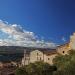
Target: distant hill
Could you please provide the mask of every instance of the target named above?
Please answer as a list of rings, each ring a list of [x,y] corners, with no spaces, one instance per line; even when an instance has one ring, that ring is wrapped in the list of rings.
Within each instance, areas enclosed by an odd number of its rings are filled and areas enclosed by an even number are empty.
[[[21,60],[22,56],[23,58],[23,52],[24,54],[25,47],[12,46],[0,46],[0,61],[4,62],[13,61],[17,61]]]
[[[52,50],[48,48],[37,48],[31,47],[27,47],[13,46],[0,46],[0,61],[6,62],[7,61],[13,61],[11,60],[16,61],[21,60],[24,54],[24,50],[28,51],[26,52],[28,53],[33,50],[37,49],[42,50]]]
[[[0,46],[0,54],[13,54],[20,53],[24,53],[24,50],[26,50],[27,52],[37,49],[41,50],[39,49],[44,50],[52,50],[49,48],[39,48],[31,47],[27,47],[15,46]]]
[[[13,46],[0,46],[0,54],[14,54],[19,53],[23,53],[26,48],[25,47]]]

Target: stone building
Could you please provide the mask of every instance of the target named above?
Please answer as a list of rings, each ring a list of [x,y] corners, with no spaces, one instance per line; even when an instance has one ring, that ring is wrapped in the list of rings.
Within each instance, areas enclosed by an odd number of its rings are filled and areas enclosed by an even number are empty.
[[[27,65],[30,63],[30,52],[27,52],[25,49],[24,53],[24,57],[22,59],[22,66]]]
[[[74,34],[70,36],[70,41],[69,42],[59,46],[58,45],[56,50],[58,51],[56,52],[63,55],[68,54],[69,49],[70,50],[75,50],[75,33],[72,33]]]
[[[37,61],[43,61],[48,63],[52,65],[53,64],[52,59],[53,61],[53,57],[54,59],[56,55],[57,57],[57,53],[55,49],[48,50],[46,49],[42,50],[42,49],[37,50],[39,49],[37,49],[30,52],[31,53],[26,53],[25,51],[24,56],[24,58],[22,60],[22,65],[28,65],[29,63],[33,63]]]
[[[58,54],[64,55],[69,53],[68,52],[70,49],[71,51],[70,43],[68,43],[64,44],[56,47],[58,48],[56,49]]]
[[[30,62],[33,63],[37,61],[43,61],[50,64],[53,64],[52,59],[53,61],[53,57],[54,59],[56,55],[57,55],[56,50],[35,50],[31,52],[30,55]]]
[[[74,34],[70,36],[70,45],[71,49],[75,50],[75,33],[72,33]]]
[[[59,54],[63,55],[68,54],[68,51],[71,50],[70,45],[70,43],[68,43],[64,44],[59,46],[58,45],[56,49],[33,49],[29,52],[25,51],[24,53],[24,57],[22,59],[22,65],[25,66],[23,65],[28,65],[29,63],[33,63],[37,61],[43,61],[52,65],[53,63],[53,59]]]
[[[53,57],[54,59],[56,55],[57,56],[59,54],[63,55],[68,54],[69,51],[71,50],[75,50],[75,33],[72,33],[74,34],[70,36],[70,41],[69,42],[62,45],[57,46],[57,48],[55,50],[51,49],[39,49],[41,48],[37,49],[32,49],[30,53],[24,53],[24,58],[22,60],[22,64],[24,65],[28,65],[29,63],[33,63],[37,61],[42,61],[46,62],[50,64],[53,64],[52,59],[53,61]]]

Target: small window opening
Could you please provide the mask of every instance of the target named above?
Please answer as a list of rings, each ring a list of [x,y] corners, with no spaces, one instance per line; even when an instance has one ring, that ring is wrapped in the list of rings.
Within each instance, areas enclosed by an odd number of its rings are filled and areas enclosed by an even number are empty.
[[[63,52],[64,54],[64,51]]]
[[[41,56],[40,59],[41,61]]]
[[[37,54],[38,56],[38,53]]]
[[[47,59],[50,60],[50,58]]]

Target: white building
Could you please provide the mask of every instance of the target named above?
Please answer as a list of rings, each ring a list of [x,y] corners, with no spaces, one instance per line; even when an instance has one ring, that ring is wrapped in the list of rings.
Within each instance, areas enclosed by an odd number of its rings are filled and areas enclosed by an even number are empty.
[[[53,49],[49,50],[36,50],[38,49],[31,51],[30,53],[26,53],[25,51],[24,56],[24,58],[22,60],[22,65],[28,65],[29,63],[33,63],[37,61],[43,61],[52,65],[53,63],[52,59],[53,61],[53,57],[54,59],[56,55],[57,57],[57,53],[56,50]]]

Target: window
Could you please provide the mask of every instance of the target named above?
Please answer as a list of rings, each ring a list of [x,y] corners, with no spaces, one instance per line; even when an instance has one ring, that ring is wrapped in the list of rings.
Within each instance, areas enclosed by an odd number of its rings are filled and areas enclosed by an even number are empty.
[[[50,60],[50,58],[47,59]]]
[[[41,56],[40,59],[41,61]]]
[[[38,56],[38,53],[37,54]]]
[[[64,54],[64,51],[63,52]]]

